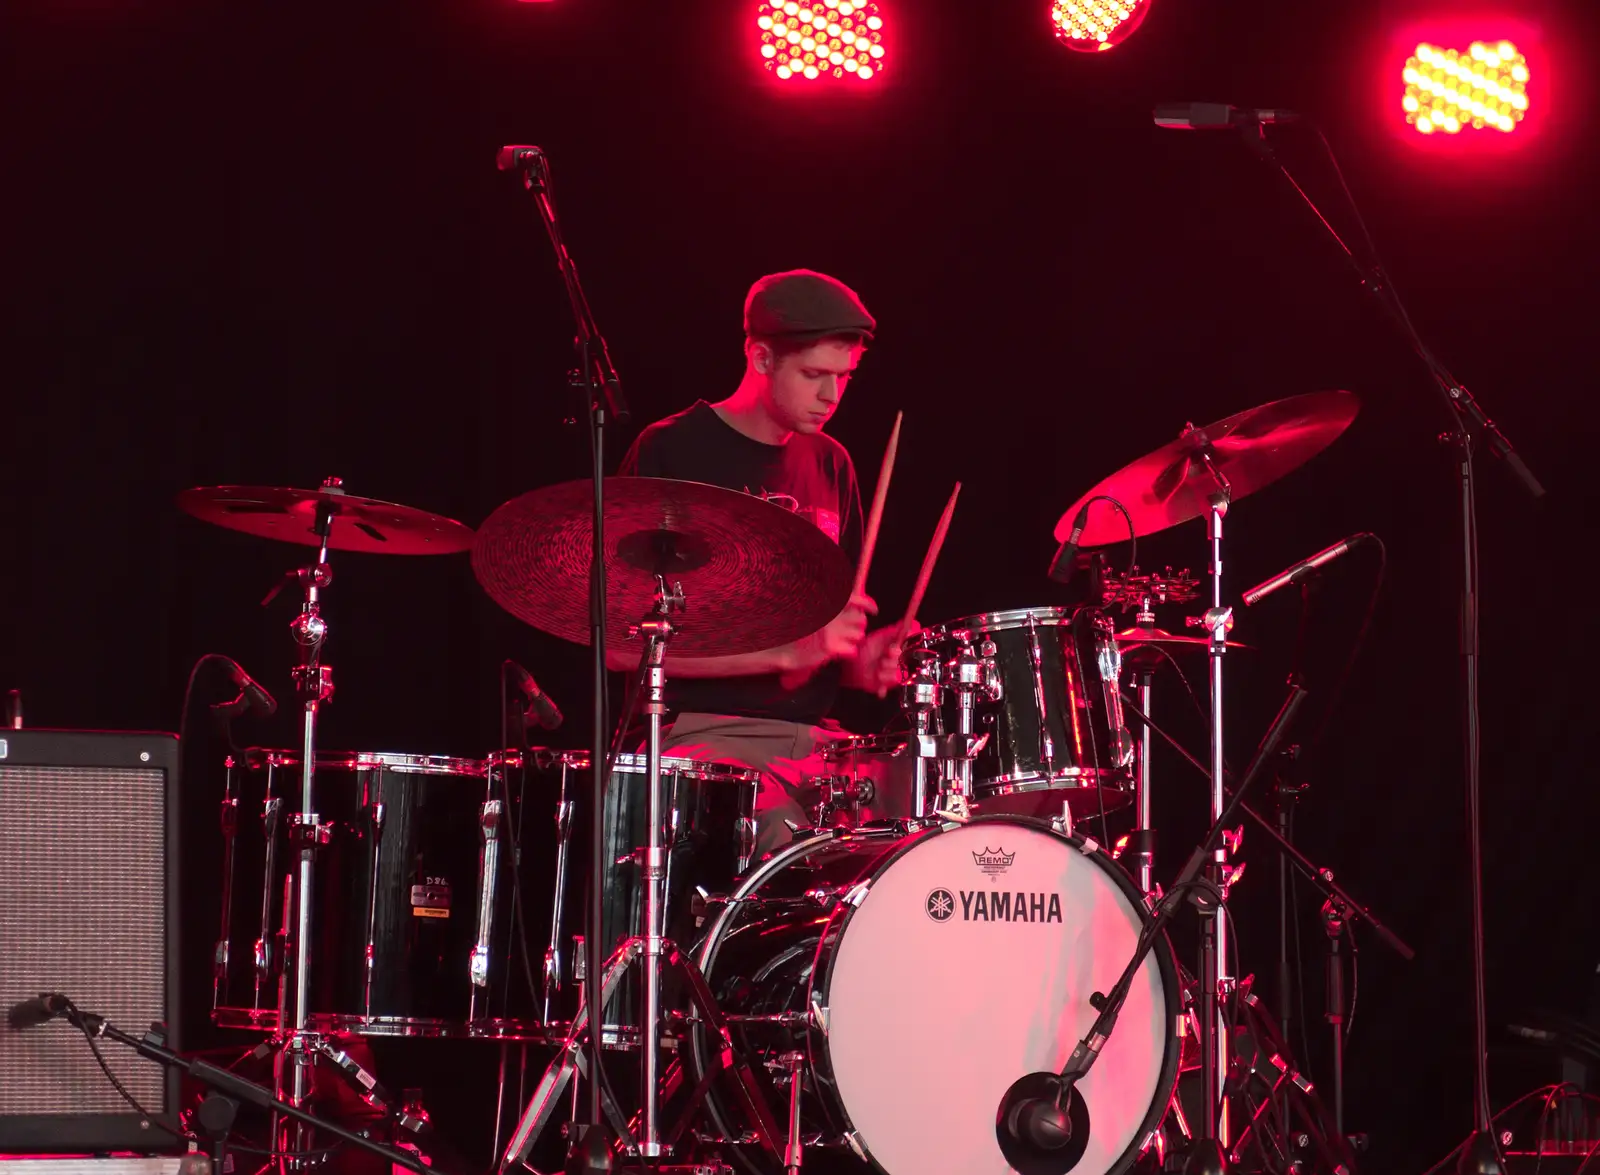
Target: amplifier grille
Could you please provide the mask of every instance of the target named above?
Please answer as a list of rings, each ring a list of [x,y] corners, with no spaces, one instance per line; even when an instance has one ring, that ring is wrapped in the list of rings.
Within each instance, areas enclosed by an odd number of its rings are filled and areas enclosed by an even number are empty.
[[[45,992],[61,992],[126,1031],[136,1033],[166,1018],[165,865],[166,772],[158,769],[98,767],[34,767],[0,763],[0,1002],[7,1004]],[[1,1026],[4,1076],[0,1083],[0,1115],[56,1115],[130,1112],[100,1070],[83,1036],[61,1021],[19,1032]],[[166,1111],[162,1069],[111,1041],[100,1045],[108,1065],[131,1094],[152,1114]]]

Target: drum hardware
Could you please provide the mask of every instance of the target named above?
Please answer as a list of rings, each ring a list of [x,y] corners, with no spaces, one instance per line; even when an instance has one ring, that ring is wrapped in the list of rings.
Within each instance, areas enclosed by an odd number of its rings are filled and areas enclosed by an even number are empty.
[[[937,769],[938,757],[927,753],[931,749],[922,740],[940,732],[941,668],[937,654],[925,649],[909,648],[902,655],[901,707],[909,720],[912,739],[918,744],[911,750],[913,772],[911,814],[917,820],[930,818],[936,805],[936,793],[942,793],[944,782]],[[943,806],[943,794],[937,794],[937,806]],[[965,804],[965,796],[958,802]]]
[[[1285,781],[1283,764],[1294,760],[1299,749],[1293,746],[1276,751],[1278,810],[1271,821],[1238,797],[1242,788],[1231,789],[1229,798],[1272,842],[1284,859],[1320,890],[1324,898],[1322,917],[1329,939],[1328,981],[1325,1017],[1337,1037],[1334,1051],[1333,1098],[1337,1138],[1345,1138],[1343,1119],[1343,1041],[1344,1013],[1342,952],[1338,949],[1339,940],[1363,919],[1389,948],[1409,963],[1415,956],[1413,949],[1374,914],[1370,908],[1362,905],[1336,880],[1333,870],[1314,864],[1284,834],[1289,808],[1308,785]],[[1145,725],[1203,775],[1207,769],[1182,744],[1148,717],[1131,698],[1123,701]],[[1287,907],[1280,905],[1280,934],[1279,983],[1286,1006],[1289,1002]],[[1287,1042],[1287,1030],[1280,1029],[1283,1041]],[[1286,885],[1279,892],[1287,893]]]
[[[503,1172],[526,1162],[529,1148],[547,1123],[562,1090],[581,1065],[577,1049],[583,1037],[592,1043],[605,1035],[604,1014],[625,973],[636,962],[640,964],[643,1005],[640,1021],[639,1135],[636,1139],[623,1123],[618,1136],[630,1138],[626,1152],[650,1161],[668,1155],[671,1145],[663,1140],[660,1117],[663,1094],[659,1053],[665,1016],[661,1003],[663,963],[669,965],[686,983],[690,998],[702,1018],[720,1034],[727,1035],[718,1010],[698,969],[666,935],[667,850],[663,842],[665,809],[662,796],[662,720],[665,713],[665,650],[677,631],[673,616],[687,604],[682,586],[658,574],[656,596],[650,612],[630,630],[645,640],[638,670],[645,683],[642,709],[647,719],[647,843],[637,853],[643,898],[639,929],[613,956],[600,980],[599,1013],[586,999],[557,1058],[550,1065],[511,1138],[499,1168]],[[776,1131],[755,1093],[747,1063],[730,1049],[725,1061],[746,1091],[746,1103],[765,1145],[777,1153]],[[591,1077],[591,1088],[603,1085],[597,1070]],[[594,889],[600,889],[604,870],[595,873]],[[599,1054],[597,1045],[590,1050],[590,1058]]]
[[[1194,906],[1201,918],[1202,968],[1199,979],[1200,993],[1196,1009],[1201,1047],[1202,1101],[1185,1173],[1198,1175],[1224,1171],[1227,1140],[1218,1136],[1217,1116],[1227,1072],[1217,1073],[1218,1060],[1228,1054],[1217,1038],[1222,1029],[1221,1002],[1229,994],[1217,985],[1215,959],[1220,938],[1215,929],[1223,902],[1217,858],[1223,832],[1238,814],[1248,789],[1267,764],[1306,694],[1298,683],[1291,683],[1289,694],[1258,749],[1254,762],[1165,896],[1156,904],[1153,916],[1140,935],[1134,956],[1108,994],[1095,993],[1090,1002],[1100,1013],[1058,1074],[1033,1072],[1015,1081],[1003,1097],[996,1116],[1019,1155],[1035,1157],[1053,1155],[1088,1143],[1095,1129],[1082,1097],[1073,1095],[1076,1087],[1091,1070],[1113,1032],[1136,975],[1148,954],[1184,901]],[[1216,786],[1223,791],[1220,774]]]
[[[642,1157],[643,1143],[636,1141],[625,1116],[611,1099],[605,1083],[588,1072],[591,1053],[582,1045],[592,1031],[590,1007],[586,1001],[572,1020],[567,1038],[539,1081],[498,1165],[500,1175],[526,1165],[530,1149],[554,1116],[563,1092],[575,1073],[590,1080],[590,1087],[601,1094],[607,1119],[628,1156]],[[660,958],[687,982],[689,997],[699,1018],[692,1022],[713,1034],[727,1046],[719,1052],[718,1067],[733,1074],[742,1106],[755,1127],[754,1136],[768,1153],[778,1157],[777,1128],[761,1097],[747,1061],[732,1043],[727,1024],[698,967],[672,941],[662,938]],[[613,999],[625,971],[644,957],[646,938],[638,935],[620,946],[607,962],[598,987],[602,1008]],[[671,1137],[679,1136],[695,1111],[703,1093],[698,1091]],[[661,1042],[659,1037],[640,1040],[641,1051],[647,1055]],[[661,1088],[651,1088],[645,1106],[661,1096]],[[639,1122],[650,1121],[642,1109]],[[657,1138],[658,1154],[666,1149]]]

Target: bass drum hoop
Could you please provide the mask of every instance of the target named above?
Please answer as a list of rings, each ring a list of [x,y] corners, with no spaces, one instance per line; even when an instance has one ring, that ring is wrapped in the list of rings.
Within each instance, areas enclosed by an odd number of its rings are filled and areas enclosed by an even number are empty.
[[[728,923],[738,910],[741,902],[787,865],[825,843],[850,839],[885,839],[884,852],[858,875],[854,884],[871,886],[896,862],[923,840],[966,825],[987,824],[1023,825],[1052,836],[1089,857],[1096,857],[1148,927],[1151,914],[1133,879],[1092,838],[1060,831],[1048,820],[997,814],[970,818],[965,825],[946,823],[920,830],[902,824],[851,830],[825,830],[781,848],[745,878],[721,909],[694,953],[694,962],[708,982]],[[1155,1097],[1130,1146],[1104,1175],[1125,1175],[1161,1127],[1175,1094],[1180,1073],[1182,1042],[1178,1027],[1183,1011],[1181,979],[1169,938],[1164,934],[1151,952],[1162,982],[1168,1035]],[[848,1108],[835,1090],[826,1032],[820,1032],[814,1018],[815,998],[806,1014],[805,1050],[822,1110],[842,1133],[855,1134]],[[826,955],[827,968],[821,987],[821,1006],[829,1008],[834,956],[859,905],[840,900],[822,931],[812,965],[812,993],[817,992],[817,972]],[[738,1137],[724,1118],[713,1086],[702,1104],[723,1139]],[[708,1072],[705,1028],[697,1022],[691,1033],[692,1058],[698,1075]],[[751,1175],[770,1175],[747,1160],[743,1146],[728,1147],[729,1158]],[[885,1175],[904,1175],[887,1172],[868,1152],[868,1166]]]

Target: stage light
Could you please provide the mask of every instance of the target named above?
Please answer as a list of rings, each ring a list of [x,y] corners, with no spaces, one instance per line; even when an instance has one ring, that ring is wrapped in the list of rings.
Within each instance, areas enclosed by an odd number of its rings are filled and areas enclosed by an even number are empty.
[[[1148,13],[1151,0],[1052,0],[1051,21],[1057,39],[1069,49],[1086,52],[1097,52],[1113,48],[1137,30]]]
[[[1515,130],[1530,108],[1527,89],[1530,73],[1526,58],[1508,39],[1493,43],[1473,41],[1466,52],[1425,42],[1419,43],[1401,73],[1405,89],[1400,103],[1407,122],[1422,134],[1457,134],[1466,129],[1489,129],[1508,134]]]
[[[871,81],[883,68],[887,55],[884,18],[876,2],[849,0],[778,0],[759,4],[756,21],[763,66],[781,80],[840,80]]]

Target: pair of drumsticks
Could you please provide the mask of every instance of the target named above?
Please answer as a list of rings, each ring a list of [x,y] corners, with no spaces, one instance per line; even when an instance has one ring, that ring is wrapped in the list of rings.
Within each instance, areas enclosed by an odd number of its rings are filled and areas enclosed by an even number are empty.
[[[864,594],[896,457],[903,412],[899,412],[896,418],[884,455],[865,529],[862,548],[851,597]],[[897,630],[896,646],[904,640],[919,610],[946,536],[961,487],[959,480],[955,485],[938,523],[923,561],[906,610]]]

